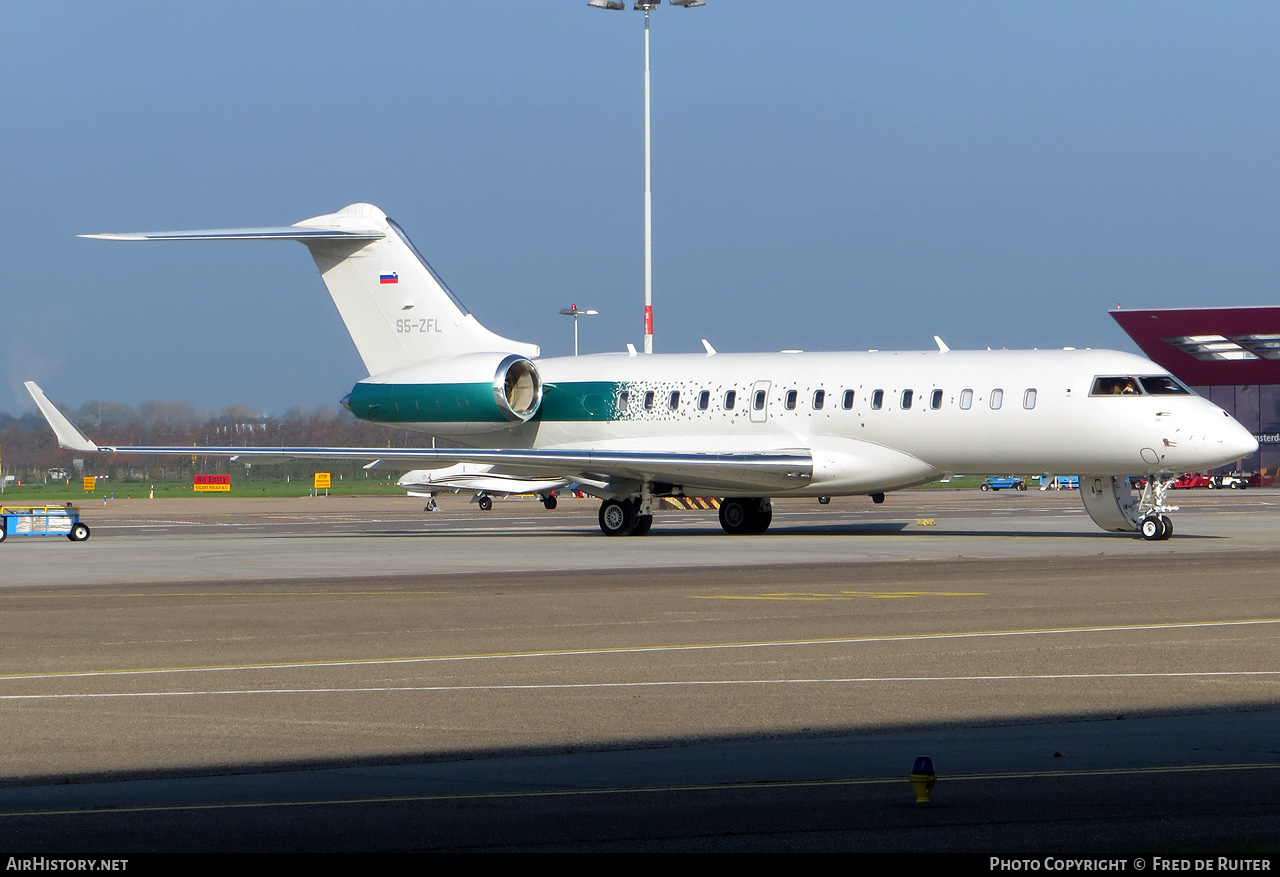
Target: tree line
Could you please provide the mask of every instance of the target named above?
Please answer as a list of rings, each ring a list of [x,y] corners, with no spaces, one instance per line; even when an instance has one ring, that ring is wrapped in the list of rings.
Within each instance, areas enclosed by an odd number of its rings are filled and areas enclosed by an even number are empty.
[[[87,402],[67,415],[92,441],[114,445],[165,445],[381,447],[430,447],[432,436],[362,422],[337,406],[324,406],[308,411],[296,406],[281,416],[255,414],[245,406],[230,406],[217,415],[198,411],[186,403],[148,401],[136,407],[98,400]],[[87,455],[59,448],[51,428],[39,413],[29,412],[17,417],[0,411],[0,463],[5,474],[30,483],[49,479],[49,470],[65,469],[72,478],[81,473],[74,460],[83,459],[84,474],[109,475],[115,481],[184,479],[195,473],[225,473],[233,467],[226,458],[198,456]],[[316,468],[317,460],[254,466],[261,477],[308,476]],[[352,477],[363,474],[361,465],[372,460],[355,463],[324,463],[326,469]]]

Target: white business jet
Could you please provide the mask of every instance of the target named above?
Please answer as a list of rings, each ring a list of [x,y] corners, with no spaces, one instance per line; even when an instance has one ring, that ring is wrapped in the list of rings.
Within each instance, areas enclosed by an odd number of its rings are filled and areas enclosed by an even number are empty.
[[[411,470],[398,480],[397,485],[406,490],[409,496],[428,498],[427,510],[435,510],[434,497],[443,492],[472,492],[474,501],[483,511],[492,509],[492,497],[519,494],[534,494],[548,510],[558,507],[556,491],[570,486],[568,479],[533,479],[503,474],[492,466],[480,466],[469,463],[458,463],[437,469]],[[381,464],[380,460],[364,468],[378,468]]]
[[[1257,450],[1255,437],[1224,412],[1145,358],[1109,350],[951,351],[943,344],[928,352],[716,354],[635,355],[626,353],[539,359],[539,347],[501,337],[487,330],[462,306],[393,221],[374,205],[360,203],[286,227],[86,236],[110,240],[187,241],[294,240],[307,245],[369,373],[342,401],[358,418],[453,438],[469,447],[457,449],[206,447],[196,453],[263,459],[361,459],[414,467],[466,463],[517,479],[571,482],[600,499],[599,528],[610,536],[643,535],[652,525],[655,499],[666,496],[722,497],[719,522],[728,533],[763,533],[772,521],[771,498],[867,495],[881,503],[885,493],[953,475],[1018,472],[1079,473],[1086,510],[1101,528],[1161,540],[1173,532],[1164,495],[1175,474],[1230,464]],[[84,452],[191,455],[192,447],[125,447],[97,444],[81,434],[30,381],[27,386],[64,447]],[[1141,495],[1130,489],[1129,475],[1147,478]]]

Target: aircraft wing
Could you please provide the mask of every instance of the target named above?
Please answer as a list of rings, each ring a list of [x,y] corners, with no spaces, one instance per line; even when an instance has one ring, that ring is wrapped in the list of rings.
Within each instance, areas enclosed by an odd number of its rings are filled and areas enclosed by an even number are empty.
[[[685,453],[679,452],[577,449],[473,449],[320,447],[144,446],[99,445],[90,440],[57,409],[34,382],[24,384],[55,433],[60,446],[80,452],[185,456],[196,454],[266,461],[301,459],[368,461],[409,464],[410,468],[429,468],[431,464],[472,463],[487,465],[504,474],[549,480],[565,479],[606,491],[643,482],[669,482],[712,491],[753,491],[800,488],[808,484],[813,474],[813,458],[807,450],[785,450],[739,453]]]

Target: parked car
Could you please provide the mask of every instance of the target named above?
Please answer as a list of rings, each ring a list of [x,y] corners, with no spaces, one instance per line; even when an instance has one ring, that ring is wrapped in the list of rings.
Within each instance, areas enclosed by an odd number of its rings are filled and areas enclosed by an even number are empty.
[[[1211,477],[1207,486],[1211,489],[1222,489],[1226,488],[1237,489],[1246,489],[1249,485],[1249,476],[1243,473],[1237,472],[1233,472]]]
[[[979,488],[984,491],[1007,489],[1026,490],[1026,486],[1024,478],[1020,476],[991,476],[984,479]]]
[[[1206,488],[1211,486],[1211,481],[1209,477],[1200,473],[1186,473],[1178,478],[1172,483],[1171,487],[1177,489]]]

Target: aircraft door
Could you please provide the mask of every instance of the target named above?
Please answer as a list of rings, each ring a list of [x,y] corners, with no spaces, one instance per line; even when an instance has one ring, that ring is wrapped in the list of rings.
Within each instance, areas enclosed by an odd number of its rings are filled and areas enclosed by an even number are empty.
[[[762,423],[767,421],[768,415],[770,381],[758,381],[753,385],[750,398],[748,402],[751,422]]]

